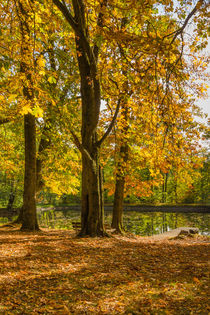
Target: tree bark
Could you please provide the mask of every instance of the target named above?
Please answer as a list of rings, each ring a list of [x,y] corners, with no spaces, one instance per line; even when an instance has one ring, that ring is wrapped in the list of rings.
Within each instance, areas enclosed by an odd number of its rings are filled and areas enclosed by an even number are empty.
[[[128,160],[128,150],[129,148],[127,142],[127,136],[129,127],[128,120],[129,116],[129,112],[127,102],[127,95],[129,95],[128,90],[128,80],[126,79],[123,86],[124,87],[125,95],[122,105],[121,117],[124,122],[124,126],[121,131],[120,138],[121,142],[119,156],[119,161],[117,162],[116,173],[115,189],[112,222],[111,226],[115,229],[117,233],[123,233],[123,210],[124,192],[125,182],[126,166],[125,166]],[[127,71],[123,69],[123,73],[126,78]]]
[[[83,156],[82,159],[82,212],[81,216],[82,228],[80,234],[81,236],[85,235],[94,236],[105,236],[103,217],[104,218],[103,212],[104,212],[101,196],[100,189],[101,181],[100,170],[97,156],[93,160],[89,160],[87,157]]]
[[[15,192],[16,194],[14,187],[14,180],[13,178],[11,183],[10,190],[9,198],[7,206],[7,211],[11,211],[12,210],[15,199]]]
[[[36,209],[36,200],[35,196],[36,192],[36,129],[35,116],[30,112],[24,115],[24,127],[25,149],[25,164],[24,181],[23,204],[20,215],[22,226],[21,225],[21,230],[26,230],[33,231],[39,229],[37,220]],[[28,6],[24,1],[18,0],[16,8],[20,23],[21,37],[21,55],[20,72],[24,75],[23,86],[23,94],[24,98],[32,107],[33,105],[34,94],[33,85],[31,74],[31,69],[32,65],[31,60],[33,53],[31,50],[31,28],[32,16]]]
[[[113,124],[107,130],[106,134],[98,142],[97,135],[97,128],[99,120],[100,108],[101,103],[100,82],[98,77],[97,68],[98,56],[100,48],[94,38],[90,39],[90,35],[88,30],[84,0],[72,0],[72,8],[74,12],[74,17],[64,1],[56,0],[52,1],[62,13],[67,22],[72,28],[75,34],[75,39],[80,77],[80,85],[82,104],[82,113],[81,142],[71,130],[75,143],[82,154],[82,196],[81,227],[80,235],[97,236],[102,236],[106,235],[104,228],[104,213],[102,195],[102,177],[100,174],[99,151],[100,146],[111,130]],[[98,16],[96,27],[103,27],[103,13],[108,1],[104,0],[101,3],[101,11]],[[113,123],[117,117],[117,112],[113,119]]]
[[[81,82],[82,110],[82,163],[82,207],[81,218],[82,228],[80,234],[81,236],[85,235],[94,236],[101,236],[105,235],[103,219],[103,212],[100,188],[101,187],[100,180],[103,180],[100,176],[99,153],[99,149],[97,145],[97,133],[96,129],[98,124],[100,104],[100,86],[98,82],[90,84],[90,79],[92,75],[90,66],[87,59],[85,57],[82,48],[82,44],[80,40],[76,39],[77,46],[83,53],[78,53],[78,61],[80,70]]]
[[[167,190],[168,174],[169,173],[162,173],[163,177],[162,192],[162,203],[166,203]]]
[[[49,148],[51,144],[51,140],[49,135],[51,128],[52,120],[50,119],[48,119],[45,124],[44,128],[43,128],[41,137],[40,142],[38,148],[38,155],[36,159],[36,194],[38,194],[45,184],[44,183],[42,173],[43,165],[43,161],[41,155]]]
[[[124,192],[124,188],[125,180],[124,176],[122,176],[118,179],[116,179],[115,187],[114,202],[113,209],[112,222],[111,226],[117,231],[115,232],[122,233],[123,231],[123,208]]]
[[[82,115],[82,126],[81,130],[82,136],[82,199],[81,222],[81,227],[80,236],[87,235],[92,236],[103,236],[106,234],[104,229],[103,214],[104,210],[101,198],[101,186],[102,177],[100,176],[99,147],[97,144],[97,129],[99,118],[100,108],[101,102],[100,83],[97,77],[97,63],[98,51],[91,47],[88,38],[88,29],[86,23],[84,5],[83,1],[72,0],[75,14],[75,18],[78,29],[76,32],[75,40],[77,49],[77,56],[81,81]]]
[[[111,226],[119,233],[122,233],[123,229],[123,206],[124,196],[125,176],[126,168],[121,166],[126,164],[128,160],[128,146],[124,139],[122,144],[120,148],[120,161],[118,161],[117,165],[116,178],[115,187],[114,202],[113,209],[112,222]],[[125,133],[127,133],[129,127],[125,127]],[[127,112],[125,115],[127,116]]]
[[[36,197],[35,199],[36,191],[36,133],[35,118],[32,114],[28,113],[28,114],[24,116],[24,122],[25,144],[25,164],[24,185],[23,202],[22,225],[21,230],[26,230],[33,231],[38,229],[38,226],[36,212]]]

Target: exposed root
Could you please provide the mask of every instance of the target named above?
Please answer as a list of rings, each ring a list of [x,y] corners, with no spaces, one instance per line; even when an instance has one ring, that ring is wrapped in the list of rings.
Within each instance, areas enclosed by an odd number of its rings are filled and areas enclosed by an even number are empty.
[[[112,237],[111,235],[104,230],[97,231],[96,233],[91,233],[86,231],[88,230],[84,229],[80,231],[79,232],[77,235],[77,237],[81,238],[90,237],[108,237],[108,238]]]
[[[121,235],[124,236],[126,234],[125,231],[122,230],[118,228],[113,228],[111,232],[113,234]]]
[[[0,229],[5,228],[19,228],[21,225],[17,223],[13,222],[9,223],[8,223],[0,226]]]
[[[38,227],[36,227],[32,229],[32,228],[25,227],[21,227],[20,230],[22,232],[39,232],[42,230]]]

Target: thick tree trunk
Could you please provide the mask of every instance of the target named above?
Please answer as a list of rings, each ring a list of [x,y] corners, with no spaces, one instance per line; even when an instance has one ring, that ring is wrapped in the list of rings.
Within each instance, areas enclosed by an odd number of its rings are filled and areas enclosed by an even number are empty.
[[[100,173],[100,169],[98,159],[97,148],[93,155],[91,160],[83,153],[82,160],[82,209],[81,216],[82,228],[80,234],[81,236],[85,235],[94,236],[103,236],[106,234],[104,230],[104,212],[101,187],[102,187],[102,178]]]
[[[21,220],[22,225],[21,230],[27,230],[31,231],[38,230],[38,225],[36,213],[36,202],[35,198],[36,188],[36,133],[35,116],[29,112],[24,115],[24,127],[25,149],[25,163],[24,184],[23,201],[23,205],[20,211],[20,214],[16,222],[20,222]],[[23,82],[23,95],[25,100],[33,107],[34,92],[31,72],[31,68],[33,67],[33,54],[31,42],[32,37],[30,31],[31,33],[31,26],[33,22],[33,9],[29,6],[23,0],[18,0],[16,8],[18,17],[20,21],[21,37],[21,54],[20,71],[24,77]]]
[[[81,131],[82,135],[82,139],[81,143],[73,131],[71,131],[77,146],[80,150],[82,154],[82,206],[81,219],[82,227],[80,235],[99,236],[105,235],[103,219],[104,217],[103,213],[102,190],[102,177],[100,173],[99,157],[98,153],[101,142],[97,142],[97,128],[99,120],[100,108],[101,101],[100,84],[97,69],[98,56],[100,47],[95,39],[90,37],[86,16],[86,8],[84,0],[72,0],[72,8],[74,12],[74,17],[71,13],[65,3],[65,1],[53,0],[53,2],[61,12],[75,33],[75,39],[78,63],[81,82],[82,116],[82,126]],[[103,27],[103,12],[108,2],[105,0],[100,3],[101,11],[98,16],[97,27]],[[110,130],[108,127],[109,133],[113,125],[111,125]],[[104,135],[108,136],[108,132]]]
[[[39,145],[38,153],[38,157],[36,159],[36,183],[35,187],[36,191],[36,195],[39,193],[42,188],[43,188],[44,184],[42,176],[42,159],[39,155],[43,153],[43,151],[47,149],[50,146],[51,142],[49,136],[49,131],[50,127],[46,126],[45,126],[43,130],[41,139]],[[22,206],[19,211],[18,218],[12,223],[23,223],[23,219],[24,207]],[[36,229],[38,229],[38,225],[37,220],[36,218]]]
[[[39,191],[43,188],[44,184],[42,177],[42,159],[38,156],[36,159],[36,195],[37,195]],[[49,147],[51,142],[46,133],[48,130],[47,126],[46,129],[44,126],[42,137],[39,144],[38,155],[40,154]],[[12,223],[23,223],[23,221],[24,207],[22,206],[19,211],[19,213],[17,219]],[[38,224],[37,222],[36,224],[36,229],[38,229]],[[36,218],[36,223],[37,221],[37,219]]]
[[[25,164],[24,187],[23,202],[22,221],[22,225],[21,230],[28,230],[33,231],[38,229],[38,226],[36,212],[36,197],[35,199],[36,191],[36,133],[35,118],[32,114],[28,113],[28,114],[24,116],[24,121],[25,143]]]
[[[101,198],[102,193],[101,189],[102,185],[101,184],[102,178],[100,175],[99,152],[99,148],[97,145],[97,127],[99,119],[101,97],[100,94],[100,84],[97,77],[96,66],[93,59],[91,63],[84,50],[84,43],[82,38],[76,38],[76,43],[78,50],[78,56],[77,54],[79,68],[80,72],[81,82],[82,112],[82,126],[81,130],[82,138],[82,202],[81,220],[82,226],[80,233],[80,236],[88,235],[89,236],[105,236],[103,217],[104,219],[103,211],[104,213],[103,204]]]

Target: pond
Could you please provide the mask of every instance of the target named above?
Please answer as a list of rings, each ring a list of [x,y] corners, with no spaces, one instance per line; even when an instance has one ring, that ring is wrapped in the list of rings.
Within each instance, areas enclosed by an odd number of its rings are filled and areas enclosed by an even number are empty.
[[[146,236],[150,236],[155,234],[159,234],[176,228],[184,226],[193,227],[197,227],[201,235],[210,235],[210,214],[206,213],[180,213],[158,212],[150,212],[128,211],[124,211],[124,227],[126,231],[137,235]],[[80,212],[71,210],[47,210],[38,212],[38,217],[39,223],[41,228],[64,229],[71,230],[73,229],[72,224],[73,221],[80,221]],[[105,221],[107,224],[111,224],[112,215],[110,211],[105,211]],[[6,218],[0,218],[0,224],[4,224],[9,220]]]
[[[123,220],[124,222],[124,227],[127,232],[133,233],[137,235],[144,235],[151,236],[149,235],[159,234],[179,227],[186,226],[195,227],[199,228],[200,233],[206,235],[210,234],[210,214],[204,213],[179,213],[157,212],[147,212],[129,211],[125,211]],[[40,226],[49,228],[58,229],[72,229],[72,221],[80,221],[80,211],[74,211],[70,210],[56,211],[50,210],[50,211],[39,212],[39,218]],[[111,224],[112,215],[110,211],[105,211],[105,223]]]

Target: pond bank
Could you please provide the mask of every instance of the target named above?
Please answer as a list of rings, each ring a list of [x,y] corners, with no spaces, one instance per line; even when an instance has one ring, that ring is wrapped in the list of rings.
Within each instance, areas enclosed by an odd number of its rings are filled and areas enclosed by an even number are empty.
[[[210,213],[210,206],[208,205],[161,205],[157,206],[153,205],[124,205],[124,211],[127,212],[131,211],[142,212],[160,212],[181,213]],[[48,207],[44,208],[44,207],[37,206],[38,211],[47,211],[51,210],[60,211],[60,210],[67,211],[69,210],[80,211],[81,207],[81,205],[77,204],[79,205],[60,206]],[[5,217],[10,218],[18,214],[19,209],[12,209],[12,211],[9,211],[5,208],[0,208],[0,217]],[[113,207],[112,205],[105,205],[105,211],[112,211]]]
[[[161,205],[157,206],[153,205],[124,205],[124,208],[123,206],[125,212],[127,211],[148,212],[162,212],[181,213],[210,213],[210,206],[208,205]],[[50,209],[59,210],[76,210],[80,211],[81,207],[81,205],[74,205],[70,206],[56,206]],[[112,211],[113,207],[112,205],[105,205],[105,211]],[[41,209],[44,210],[46,209]]]

